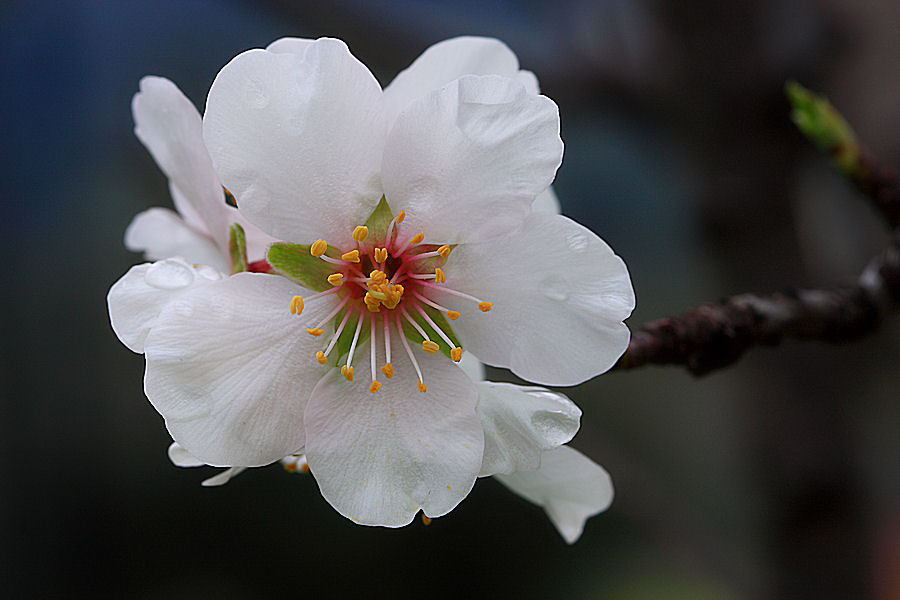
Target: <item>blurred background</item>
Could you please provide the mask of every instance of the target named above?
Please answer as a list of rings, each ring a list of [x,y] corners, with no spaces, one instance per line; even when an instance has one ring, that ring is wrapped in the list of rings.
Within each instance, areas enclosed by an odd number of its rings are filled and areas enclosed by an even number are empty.
[[[888,236],[877,216],[793,129],[781,87],[789,77],[829,96],[884,163],[900,167],[900,4],[894,0],[769,0],[734,2],[715,0],[394,1],[258,2],[187,0],[180,2],[7,1],[0,10],[0,114],[2,118],[2,343],[0,438],[0,594],[12,598],[249,598],[342,596],[649,599],[900,598],[900,405],[897,401],[900,318],[863,342],[843,346],[791,343],[753,351],[737,365],[698,380],[673,367],[607,374],[567,392],[584,410],[582,429],[573,444],[609,470],[618,492],[611,510],[590,520],[580,542],[567,547],[541,511],[491,480],[480,480],[469,497],[447,517],[397,530],[357,527],[327,506],[312,479],[273,467],[248,471],[221,489],[200,488],[207,471],[172,467],[164,453],[169,441],[161,419],[142,395],[143,359],[120,345],[109,326],[104,297],[110,285],[142,257],[126,252],[121,239],[132,216],[151,205],[171,206],[164,177],[133,134],[130,101],[145,73],[170,77],[201,110],[214,75],[235,54],[283,36],[340,36],[384,84],[433,42],[460,34],[494,35],[508,43],[560,107],[566,154],[555,184],[564,212],[604,237],[629,264],[638,300],[631,327],[736,293],[851,282]],[[510,374],[494,370],[490,378],[510,380]]]

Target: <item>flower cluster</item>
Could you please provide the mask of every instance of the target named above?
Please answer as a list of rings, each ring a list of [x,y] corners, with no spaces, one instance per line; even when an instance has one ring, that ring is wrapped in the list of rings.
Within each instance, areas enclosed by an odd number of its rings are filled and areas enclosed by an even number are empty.
[[[477,477],[494,475],[511,489],[543,507],[568,542],[578,538],[586,518],[606,508],[613,497],[608,475],[597,465],[565,445],[579,429],[580,410],[563,395],[543,389],[482,381],[481,363],[508,368],[522,378],[543,385],[575,385],[607,370],[625,350],[629,336],[625,323],[635,299],[624,263],[591,231],[560,215],[550,187],[562,158],[558,111],[507,47],[494,39],[463,37],[433,45],[384,89],[339,39],[280,39],[265,49],[243,52],[222,69],[210,90],[203,118],[167,79],[145,78],[133,104],[137,134],[166,173],[178,214],[156,208],[137,216],[126,234],[126,244],[158,262],[135,266],[110,289],[108,301],[112,325],[123,344],[146,356],[145,392],[175,440],[169,455],[180,466],[212,465],[229,468],[206,484],[219,485],[246,468],[282,461],[287,468],[312,472],[324,497],[343,515],[364,525],[405,526],[419,511],[431,518],[448,513],[470,492]]]

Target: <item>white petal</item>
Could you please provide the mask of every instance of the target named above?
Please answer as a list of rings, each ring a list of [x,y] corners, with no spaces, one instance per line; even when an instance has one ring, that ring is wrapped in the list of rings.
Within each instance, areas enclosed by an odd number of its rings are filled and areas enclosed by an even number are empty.
[[[165,306],[193,288],[201,286],[221,277],[219,273],[210,268],[195,268],[180,258],[164,259],[153,264],[147,263],[134,266],[110,288],[107,298],[108,308],[112,327],[121,342],[136,353],[143,353],[145,341],[149,332],[156,324],[160,313]]]
[[[307,431],[306,458],[324,497],[341,514],[360,524],[396,527],[407,525],[421,508],[427,516],[438,517],[452,510],[471,490],[480,467],[483,448],[482,428],[475,412],[476,392],[473,383],[447,357],[427,355],[414,348],[428,388],[426,393],[417,392],[415,371],[402,354],[394,359],[394,378],[382,379],[383,387],[374,394],[369,393],[368,356],[359,356],[354,382],[346,382],[335,368],[316,386],[305,413]],[[395,335],[392,346],[401,349],[400,340]]]
[[[538,195],[535,199],[532,205],[532,211],[554,214],[560,214],[561,210],[559,201],[552,187],[548,187],[545,191]]]
[[[277,40],[273,42],[266,47],[267,51],[275,53],[290,53],[298,55],[302,57],[305,53],[308,47],[316,41],[312,39],[285,37]]]
[[[512,78],[517,75],[519,65],[515,54],[502,42],[493,38],[463,36],[442,41],[433,45],[427,49],[406,69],[398,74],[384,90],[387,123],[392,124],[401,111],[413,101],[429,92],[436,90],[456,79],[465,75],[485,75],[494,74]]]
[[[303,410],[310,393],[322,372],[314,357],[322,343],[304,332],[333,307],[334,301],[326,298],[308,303],[301,318],[289,314],[290,299],[303,290],[280,276],[249,273],[241,273],[183,294],[164,308],[144,345],[147,362],[145,393],[155,408],[162,414],[173,438],[195,457],[212,466],[264,466],[298,450],[304,443]]]
[[[524,379],[546,385],[574,385],[606,371],[612,366],[627,347],[630,335],[624,322],[634,308],[634,294],[625,264],[603,241],[588,229],[563,216],[532,212],[521,231],[500,240],[479,244],[461,245],[451,253],[445,268],[447,286],[493,303],[493,310],[480,313],[471,302],[436,291],[432,294],[437,301],[463,314],[453,325],[464,347],[488,365],[507,367]]]
[[[565,446],[543,453],[541,468],[535,471],[522,471],[507,475],[496,475],[497,479],[516,493],[543,508],[559,532],[568,543],[574,543],[580,537],[587,519],[607,509],[613,500],[613,487],[609,476],[604,469],[574,449]]]
[[[232,478],[238,475],[244,471],[247,467],[231,467],[205,480],[200,484],[204,487],[214,487],[226,484]]]
[[[173,464],[180,467],[195,467],[202,466],[206,464],[199,460],[188,452],[176,442],[172,442],[168,448],[167,454]]]
[[[347,245],[354,225],[363,223],[382,196],[378,175],[384,138],[380,86],[365,66],[352,56],[343,41],[324,38],[308,45],[302,56],[291,52],[272,52],[256,49],[240,54],[220,71],[210,91],[203,123],[204,136],[217,170],[227,188],[235,195],[241,212],[270,236],[294,242],[311,242],[320,237],[337,246]]]
[[[228,260],[224,253],[209,237],[187,225],[182,218],[169,209],[154,207],[140,213],[134,217],[126,230],[124,243],[129,250],[143,253],[147,260],[157,260],[179,256],[184,258],[194,264],[206,264],[225,272],[230,271]]]
[[[217,244],[223,249],[227,248],[228,232],[223,217],[223,210],[226,205],[221,185],[212,167],[212,163],[203,141],[200,115],[194,106],[171,81],[158,77],[144,77],[140,83],[140,92],[133,97],[132,107],[135,123],[135,133],[150,152],[160,167],[190,206],[185,212],[187,217],[195,210]]]
[[[577,432],[580,424],[581,410],[565,396],[542,388],[520,386],[504,383],[483,382],[478,384],[479,401],[477,411],[484,428],[485,438],[484,456],[480,476],[486,476],[517,471],[537,469],[541,463],[541,453],[558,447],[570,441]]]
[[[404,209],[408,215],[403,229],[413,234],[423,230],[427,240],[449,244],[488,239],[517,229],[530,211],[533,199],[550,185],[561,160],[563,147],[559,134],[559,120],[557,106],[546,97],[529,95],[521,84],[511,79],[495,76],[465,76],[414,102],[401,113],[389,135],[384,154],[382,177],[388,202],[395,212]]]
[[[475,356],[468,352],[463,352],[461,360],[458,365],[472,381],[477,382],[483,381],[485,378],[485,371],[484,366]]]
[[[524,85],[529,94],[540,94],[540,89],[538,80],[536,76],[533,72],[526,70],[520,70],[515,76],[516,79]]]

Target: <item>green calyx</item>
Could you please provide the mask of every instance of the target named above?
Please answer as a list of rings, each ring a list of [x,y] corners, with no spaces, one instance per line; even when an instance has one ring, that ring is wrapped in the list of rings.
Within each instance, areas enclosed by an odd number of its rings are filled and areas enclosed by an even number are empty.
[[[800,131],[823,150],[831,154],[837,168],[851,177],[859,167],[860,149],[855,133],[837,109],[823,96],[815,94],[795,81],[788,81],[785,86],[785,92],[792,107],[791,118]]]
[[[232,274],[247,271],[248,265],[246,243],[245,233],[242,227],[237,223],[232,223],[229,228],[229,252],[231,271]]]

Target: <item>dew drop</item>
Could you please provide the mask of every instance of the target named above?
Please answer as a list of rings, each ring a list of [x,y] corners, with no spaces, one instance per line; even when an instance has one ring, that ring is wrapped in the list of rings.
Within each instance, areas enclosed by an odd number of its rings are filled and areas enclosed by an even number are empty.
[[[145,275],[145,283],[149,286],[164,290],[172,290],[182,288],[191,284],[194,279],[194,273],[192,268],[185,264],[172,260],[164,260],[151,265],[148,269]]]

